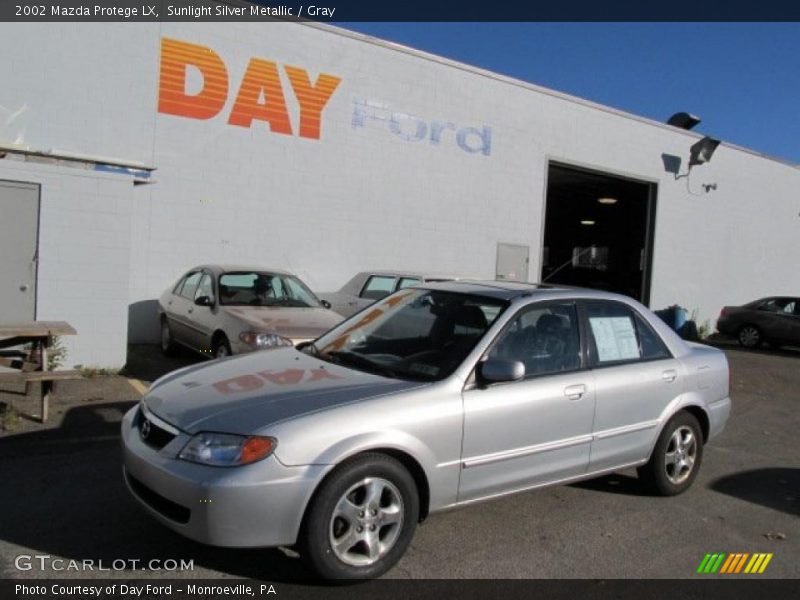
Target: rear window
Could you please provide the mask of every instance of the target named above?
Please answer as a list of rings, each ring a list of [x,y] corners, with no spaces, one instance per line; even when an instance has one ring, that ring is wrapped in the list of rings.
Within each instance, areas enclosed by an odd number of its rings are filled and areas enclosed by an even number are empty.
[[[795,299],[791,298],[773,298],[764,302],[759,308],[766,311],[791,314],[795,313],[796,305]]]

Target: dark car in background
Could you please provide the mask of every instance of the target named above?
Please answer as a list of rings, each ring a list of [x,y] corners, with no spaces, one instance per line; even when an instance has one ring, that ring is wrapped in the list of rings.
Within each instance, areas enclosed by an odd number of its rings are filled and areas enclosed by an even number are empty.
[[[741,345],[748,348],[754,348],[766,343],[774,347],[789,346],[800,346],[800,297],[777,296],[760,299],[741,306],[727,306],[722,309],[716,326],[720,333],[736,337]]]

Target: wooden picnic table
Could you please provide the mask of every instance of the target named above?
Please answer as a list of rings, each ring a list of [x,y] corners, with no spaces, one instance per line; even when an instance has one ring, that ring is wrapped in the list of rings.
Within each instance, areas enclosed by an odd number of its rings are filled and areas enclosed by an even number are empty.
[[[41,382],[41,421],[45,422],[47,418],[50,392],[54,381],[62,379],[73,379],[80,376],[79,371],[50,371],[48,367],[48,350],[52,344],[54,336],[77,335],[76,330],[66,322],[60,321],[30,321],[32,322],[0,323],[0,349],[12,349],[22,346],[29,345],[28,351],[14,350],[0,353],[0,367],[5,367],[11,370],[0,372],[0,383],[25,383],[27,396],[31,382]]]

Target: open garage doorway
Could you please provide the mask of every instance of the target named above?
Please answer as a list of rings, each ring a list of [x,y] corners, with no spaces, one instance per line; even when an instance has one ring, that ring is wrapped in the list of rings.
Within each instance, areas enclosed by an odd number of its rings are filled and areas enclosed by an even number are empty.
[[[656,194],[655,184],[550,162],[548,172],[541,281],[599,289],[621,293],[648,303],[649,295]]]

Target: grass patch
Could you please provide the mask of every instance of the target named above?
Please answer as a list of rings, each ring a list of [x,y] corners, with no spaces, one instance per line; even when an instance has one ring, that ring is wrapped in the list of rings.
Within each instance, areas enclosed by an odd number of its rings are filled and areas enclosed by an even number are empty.
[[[12,405],[8,404],[0,404],[0,429],[9,432],[13,431],[19,424],[20,418],[18,413]]]
[[[120,369],[116,368],[110,368],[94,367],[88,366],[90,367],[80,367],[79,371],[80,371],[82,377],[89,379],[93,379],[112,376],[115,376],[119,373]]]
[[[65,363],[68,353],[61,336],[53,336],[51,342],[47,357],[48,361],[47,370],[56,370],[63,366]]]

